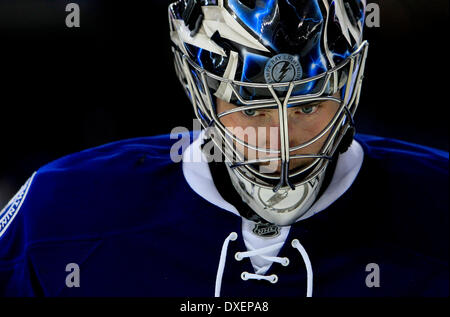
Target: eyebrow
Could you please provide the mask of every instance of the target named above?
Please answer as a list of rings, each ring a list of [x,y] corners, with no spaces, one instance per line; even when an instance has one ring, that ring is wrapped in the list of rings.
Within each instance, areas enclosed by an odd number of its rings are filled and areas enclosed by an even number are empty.
[[[311,106],[318,105],[326,101],[311,101],[311,102],[299,104],[295,104],[295,105],[288,104],[288,108],[296,107],[300,107]]]

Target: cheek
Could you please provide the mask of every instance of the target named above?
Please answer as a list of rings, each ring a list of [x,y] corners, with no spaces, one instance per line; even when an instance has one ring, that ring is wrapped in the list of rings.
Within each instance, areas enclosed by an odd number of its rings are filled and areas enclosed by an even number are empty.
[[[232,116],[233,115],[227,115],[229,116],[225,116],[221,118],[220,119],[221,123],[226,127],[231,127],[235,126],[235,121]]]
[[[233,128],[241,126],[242,127],[244,123],[240,117],[240,113],[233,113],[228,115],[227,115],[220,118],[220,122],[226,127]],[[218,104],[217,109],[217,113],[219,114],[233,109],[233,107],[221,105],[222,104]]]
[[[316,119],[312,122],[305,122],[305,120],[294,120],[289,123],[289,133],[291,146],[297,146],[306,142],[307,142],[316,136],[322,131],[321,126]]]
[[[241,117],[238,113],[234,113],[229,115],[225,116],[220,119],[221,123],[225,126],[225,128],[229,131],[239,139],[245,142],[248,142],[248,136],[245,132],[248,125]],[[236,145],[239,149],[241,146],[240,144],[236,144]]]
[[[222,123],[228,130],[238,132],[244,130],[248,125],[241,117],[238,113],[234,113],[229,115],[228,115],[221,118],[220,120]]]
[[[329,131],[322,137],[315,142],[306,147],[302,149],[297,151],[295,154],[309,154],[313,153],[314,154],[318,154],[322,149],[331,131]],[[318,131],[314,136],[321,132],[322,131]]]
[[[246,126],[244,121],[243,120],[238,117],[240,117],[238,113],[234,113],[220,119],[224,126],[232,128],[240,127],[244,127]]]
[[[329,124],[331,122],[335,115],[338,107],[334,104],[324,106],[320,109],[318,114],[310,118],[307,118],[299,116],[295,116],[289,128],[289,132],[294,134],[297,142],[303,143],[308,141],[320,134]],[[322,138],[322,143],[324,142],[324,138]]]

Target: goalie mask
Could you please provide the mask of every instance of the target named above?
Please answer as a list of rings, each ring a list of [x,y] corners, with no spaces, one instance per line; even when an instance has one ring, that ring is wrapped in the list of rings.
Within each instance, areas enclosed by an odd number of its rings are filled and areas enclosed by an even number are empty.
[[[194,108],[195,114],[217,148],[221,150],[234,187],[254,212],[266,221],[279,225],[289,225],[299,219],[315,201],[323,182],[325,171],[335,154],[345,152],[353,139],[354,131],[353,117],[358,106],[368,45],[362,38],[365,14],[365,0],[180,0],[169,5],[169,21],[176,72]],[[315,120],[311,111],[321,106],[323,119]],[[233,126],[230,122],[247,122],[245,126]],[[240,115],[242,120],[229,120]]]

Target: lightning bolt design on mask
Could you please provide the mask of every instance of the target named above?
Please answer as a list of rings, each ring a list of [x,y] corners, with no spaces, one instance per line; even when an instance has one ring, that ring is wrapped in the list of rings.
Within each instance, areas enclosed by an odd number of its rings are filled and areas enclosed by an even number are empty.
[[[288,72],[290,66],[291,66],[289,62],[285,61],[283,66],[280,72],[280,76],[278,82],[282,82],[282,81],[285,77],[287,72]]]

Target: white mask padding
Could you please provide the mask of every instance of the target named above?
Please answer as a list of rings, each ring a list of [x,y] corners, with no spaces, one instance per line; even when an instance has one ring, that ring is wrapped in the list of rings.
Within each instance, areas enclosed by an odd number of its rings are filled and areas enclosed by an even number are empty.
[[[200,30],[200,34],[206,34],[207,38],[211,38],[215,32],[219,31],[221,37],[225,38],[242,45],[251,48],[264,52],[271,52],[261,44],[255,37],[242,27],[230,13],[224,7],[218,6],[203,6],[202,8],[204,16],[202,27]]]
[[[225,71],[223,77],[227,79],[234,80],[236,74],[238,62],[238,53],[233,51],[230,52],[230,57]],[[218,98],[226,102],[230,102],[233,92],[233,91],[230,85],[229,85],[225,82],[221,82],[221,83],[214,95]]]

